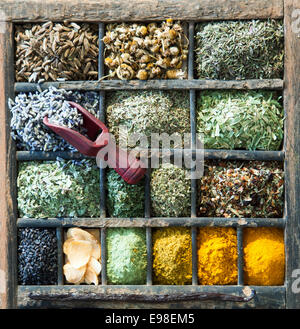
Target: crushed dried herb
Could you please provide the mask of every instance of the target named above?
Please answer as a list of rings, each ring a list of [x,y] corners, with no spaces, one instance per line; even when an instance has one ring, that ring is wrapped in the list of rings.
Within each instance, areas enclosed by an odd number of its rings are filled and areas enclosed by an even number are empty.
[[[237,237],[235,228],[219,227],[205,227],[199,229],[197,239],[198,270],[198,274],[199,284],[206,285],[232,285],[237,284]]]
[[[166,133],[170,135],[175,134],[179,135],[183,141],[183,134],[191,132],[190,131],[189,97],[187,92],[183,91],[128,91],[119,91],[109,94],[107,102],[107,124],[110,132],[115,136],[117,143],[124,143],[128,142],[128,148],[136,147],[135,143],[129,143],[127,136],[119,135],[119,126],[126,127],[129,136],[135,133],[144,133],[148,139],[149,147],[151,142],[150,138],[152,133]]]
[[[269,286],[276,285],[284,285],[285,261],[285,257],[284,234],[282,230],[278,228],[265,227],[261,228],[245,228],[243,237],[244,249],[244,272],[245,284],[250,285],[265,285]]]
[[[107,231],[106,245],[107,243],[107,276],[109,284],[129,284],[127,285],[135,284],[137,285],[146,283],[147,265],[146,231],[142,228],[110,228]]]
[[[254,79],[283,78],[284,38],[284,30],[282,20],[270,20],[226,21],[202,23],[196,25],[196,37],[195,52],[196,70],[199,78],[222,79],[226,80],[235,79]]]
[[[94,161],[89,160],[73,161],[75,160],[67,161],[62,160],[54,162],[20,162],[17,181],[18,193],[18,210],[21,217],[35,218],[74,217],[99,217],[100,213],[99,202],[100,204],[99,181],[99,171]]]
[[[180,285],[191,284],[192,278],[192,251],[191,232],[189,228],[179,227],[170,227],[168,228],[164,228],[158,229],[153,232],[153,265],[154,281],[156,284],[175,285]]]
[[[144,191],[144,180],[140,181],[138,184],[132,185],[127,183],[121,178],[119,174],[112,169],[109,169],[107,175],[107,204],[110,217],[144,217],[144,204],[145,200]]]
[[[204,176],[198,182],[198,215],[208,217],[236,217],[269,218],[283,217],[284,189],[284,172],[282,167],[282,163],[274,161],[267,162],[251,161],[247,162],[239,161],[224,161],[218,162],[210,161],[205,164]]]
[[[190,179],[187,178],[188,171],[171,164],[164,164],[157,169],[153,169],[151,175],[151,180],[150,184],[151,190],[151,208],[153,216],[162,217],[190,217],[191,201],[191,184]]]
[[[246,92],[242,91],[203,91],[197,101],[197,132],[203,134],[205,148],[216,149],[236,149],[259,150],[279,150],[282,144],[284,132],[284,114],[283,107],[280,102],[281,97],[278,97],[275,93],[267,91],[250,91]]]

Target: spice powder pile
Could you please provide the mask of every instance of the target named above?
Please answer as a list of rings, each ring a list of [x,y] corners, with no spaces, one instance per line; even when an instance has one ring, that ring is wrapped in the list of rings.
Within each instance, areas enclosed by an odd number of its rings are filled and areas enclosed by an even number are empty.
[[[153,234],[153,265],[154,281],[156,284],[171,285],[180,285],[191,284],[192,280],[192,251],[191,232],[189,228],[179,227],[170,227],[155,230]]]
[[[165,79],[179,79],[186,78],[186,70],[183,68],[184,62],[187,58],[188,48],[188,40],[184,33],[183,28],[180,22],[174,22],[171,18],[159,24],[157,23],[151,23],[147,25],[137,24],[128,24],[124,23],[118,24],[108,24],[106,34],[103,39],[105,47],[105,58],[104,62],[109,70],[109,77],[124,80],[136,79],[144,80],[156,78]]]
[[[269,286],[274,285],[284,285],[285,259],[284,233],[280,228],[264,227],[260,228],[246,228],[244,231],[244,272],[245,284],[250,285],[265,285]]]

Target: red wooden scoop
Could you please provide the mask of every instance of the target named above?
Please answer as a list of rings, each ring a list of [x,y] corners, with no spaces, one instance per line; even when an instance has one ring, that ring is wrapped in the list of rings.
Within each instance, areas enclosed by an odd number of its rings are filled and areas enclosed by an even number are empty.
[[[47,117],[44,116],[43,123],[57,134],[63,138],[73,146],[81,153],[88,156],[99,157],[107,162],[108,165],[112,168],[129,184],[137,184],[144,176],[146,172],[146,168],[141,168],[142,162],[135,157],[131,156],[125,151],[115,146],[110,139],[108,128],[98,119],[81,106],[78,104],[70,101],[69,104],[77,109],[83,115],[83,126],[87,131],[88,138],[76,131],[69,128],[50,123]],[[103,152],[105,145],[111,152],[115,152],[114,163],[111,158],[107,153]]]

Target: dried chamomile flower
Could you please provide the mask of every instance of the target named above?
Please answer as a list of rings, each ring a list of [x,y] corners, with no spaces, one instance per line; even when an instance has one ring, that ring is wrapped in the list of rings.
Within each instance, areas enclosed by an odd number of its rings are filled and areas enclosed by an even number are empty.
[[[155,78],[164,79],[181,79],[186,78],[186,70],[183,65],[187,58],[188,50],[188,39],[184,33],[183,28],[180,22],[174,22],[171,18],[165,22],[159,23],[151,23],[147,25],[137,24],[128,24],[124,23],[118,24],[108,24],[106,33],[103,39],[102,38],[105,48],[105,58],[104,62],[108,70],[108,78],[117,78],[123,80],[129,80],[133,79],[146,80]]]

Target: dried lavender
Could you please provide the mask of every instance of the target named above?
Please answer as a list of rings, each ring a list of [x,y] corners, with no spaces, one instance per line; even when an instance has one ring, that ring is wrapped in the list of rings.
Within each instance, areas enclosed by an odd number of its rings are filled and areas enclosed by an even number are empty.
[[[205,170],[204,175],[198,183],[198,215],[208,217],[235,217],[268,218],[275,218],[283,216],[284,191],[284,173],[281,162],[268,162],[248,161],[250,162],[234,161],[218,162],[210,161],[205,164]]]
[[[53,285],[57,284],[57,241],[55,229],[28,228],[18,229],[18,282],[22,285]]]
[[[90,160],[70,161],[59,160],[55,162],[24,162],[19,164],[19,171],[17,180],[18,194],[18,209],[20,217],[35,218],[74,217],[99,217],[100,213],[99,172],[95,162]]]
[[[196,45],[195,53],[196,67],[198,78],[222,79],[226,80],[235,79],[255,79],[282,78],[283,74],[284,40],[284,32],[282,20],[252,20],[250,21],[232,21],[201,23],[196,25]]]
[[[197,132],[204,135],[204,147],[212,149],[236,149],[259,150],[279,150],[283,140],[284,131],[283,127],[284,117],[284,112],[281,103],[281,97],[274,92],[264,91],[217,91],[203,91],[197,101]]]
[[[78,103],[84,107],[95,116],[98,109],[98,104],[97,93],[87,93],[87,98],[82,94],[77,92],[67,91],[63,89],[58,89],[51,87],[41,92],[29,93],[30,94],[21,93],[16,96],[14,100],[9,100],[8,104],[12,115],[11,122],[11,136],[16,141],[18,149],[32,151],[64,151],[69,150],[74,152],[76,149],[43,124],[43,117],[48,116],[49,121],[75,130],[83,134],[86,132],[82,127],[83,121],[83,116],[73,107],[66,101],[72,100]]]

